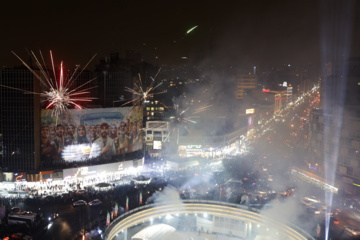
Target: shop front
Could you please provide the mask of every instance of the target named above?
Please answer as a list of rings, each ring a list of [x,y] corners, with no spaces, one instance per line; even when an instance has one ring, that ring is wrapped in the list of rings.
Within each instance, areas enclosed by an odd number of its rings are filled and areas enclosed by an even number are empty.
[[[53,181],[53,171],[43,171],[39,173],[40,175],[40,182],[49,182]]]
[[[130,176],[128,175],[136,176],[139,171],[143,165],[143,159],[134,160],[114,163],[83,167],[67,169],[63,169],[63,177],[65,182],[70,183],[74,183],[79,184],[84,186],[87,185],[92,185],[97,183],[114,181],[120,179],[124,176]]]

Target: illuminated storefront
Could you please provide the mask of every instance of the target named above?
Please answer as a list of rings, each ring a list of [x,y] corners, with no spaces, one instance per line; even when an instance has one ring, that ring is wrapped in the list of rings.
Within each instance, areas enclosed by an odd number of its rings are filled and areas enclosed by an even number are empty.
[[[135,160],[105,164],[94,166],[89,166],[76,168],[66,169],[63,170],[63,175],[65,182],[83,181],[85,183],[106,182],[113,181],[119,179],[124,176],[131,175],[136,175],[143,165],[143,158]]]

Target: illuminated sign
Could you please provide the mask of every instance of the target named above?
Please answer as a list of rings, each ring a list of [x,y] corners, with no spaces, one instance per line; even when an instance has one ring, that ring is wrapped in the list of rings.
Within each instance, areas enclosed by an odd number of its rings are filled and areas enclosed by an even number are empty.
[[[270,92],[270,89],[263,89],[262,92]]]
[[[162,141],[154,141],[153,145],[153,149],[160,150],[162,149]]]
[[[246,114],[254,114],[255,113],[255,109],[253,108],[251,109],[246,109]]]
[[[284,81],[282,86],[285,87],[287,87],[287,83],[288,82]]]
[[[201,149],[202,146],[200,145],[187,145],[187,147],[185,148],[190,149]]]
[[[14,181],[17,182],[22,182],[26,181],[26,174],[25,172],[22,172],[18,173],[14,173]]]
[[[40,181],[51,181],[53,177],[53,171],[44,171],[40,172]]]

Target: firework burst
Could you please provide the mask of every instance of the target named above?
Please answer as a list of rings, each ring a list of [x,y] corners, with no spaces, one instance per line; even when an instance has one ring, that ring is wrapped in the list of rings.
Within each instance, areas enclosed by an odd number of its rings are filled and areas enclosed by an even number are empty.
[[[194,124],[198,123],[194,120],[199,118],[199,116],[194,114],[197,114],[205,111],[213,105],[204,105],[196,107],[192,107],[192,106],[185,108],[181,108],[178,104],[174,104],[174,116],[170,117],[171,121],[171,128],[170,135],[175,136],[177,144],[179,143],[179,138],[181,129],[185,129],[190,134],[190,130],[188,126],[190,124]]]
[[[121,106],[124,106],[132,103],[133,106],[130,112],[131,113],[137,105],[138,106],[143,106],[143,105],[149,98],[153,98],[155,94],[156,95],[161,94],[167,92],[165,91],[159,92],[155,92],[155,91],[158,87],[162,85],[163,82],[156,84],[156,80],[155,80],[161,69],[159,67],[159,69],[155,76],[154,77],[150,77],[151,79],[151,83],[147,86],[143,84],[142,79],[140,74],[138,74],[139,78],[139,84],[134,83],[134,88],[125,87],[125,91],[129,92],[133,94],[133,98],[130,100],[125,100],[126,102]]]
[[[69,77],[64,76],[63,62],[60,63],[58,75],[56,74],[52,51],[50,51],[50,55],[52,70],[52,74],[50,74],[45,64],[44,58],[40,50],[40,58],[35,55],[34,51],[30,51],[31,55],[34,60],[38,70],[34,70],[16,54],[12,52],[23,64],[40,82],[44,86],[46,90],[39,92],[30,92],[25,90],[2,85],[0,86],[17,90],[27,93],[36,94],[43,98],[42,101],[47,102],[46,109],[52,108],[52,116],[56,116],[56,120],[63,113],[67,111],[69,107],[74,107],[80,109],[84,108],[82,107],[79,102],[91,102],[93,98],[85,97],[84,95],[89,93],[89,90],[96,87],[83,87],[96,79],[94,78],[77,87],[72,87],[74,83],[91,61],[95,58],[96,54],[93,56],[80,72],[78,64],[71,76]],[[42,63],[39,61],[41,58]]]

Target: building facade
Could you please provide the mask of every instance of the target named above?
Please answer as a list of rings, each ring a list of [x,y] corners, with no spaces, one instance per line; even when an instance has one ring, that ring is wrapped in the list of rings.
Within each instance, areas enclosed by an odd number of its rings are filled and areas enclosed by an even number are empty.
[[[251,89],[255,89],[257,86],[257,75],[255,74],[243,74],[239,76],[238,77],[237,81],[236,94],[236,99],[240,99],[238,100],[244,99],[245,94],[246,90]]]
[[[315,169],[322,175],[326,170],[324,166],[331,159],[327,159],[327,156],[336,155],[335,158],[337,162],[336,168],[337,182],[340,186],[343,186],[346,191],[353,194],[360,193],[360,114],[353,114],[360,111],[350,110],[345,110],[343,117],[340,131],[335,131],[338,127],[337,117],[333,114],[325,113],[320,109],[311,111],[309,123],[309,139],[308,137],[309,163],[313,166],[319,166]],[[330,139],[326,138],[331,135]]]
[[[39,165],[40,158],[39,153],[40,145],[39,141],[40,127],[40,102],[39,95],[29,93],[30,92],[39,92],[40,88],[39,81],[35,81],[33,74],[30,71],[21,69],[2,69],[0,72],[0,84],[9,87],[13,89],[2,87],[0,89],[1,118],[2,126],[1,132],[3,136],[3,154],[2,165],[4,169],[15,171],[28,171],[35,170]],[[21,88],[23,91],[16,90]],[[25,91],[30,91],[27,94]]]

